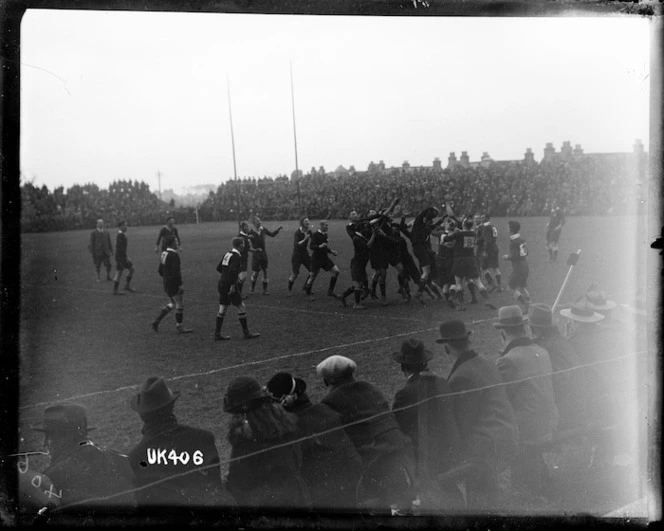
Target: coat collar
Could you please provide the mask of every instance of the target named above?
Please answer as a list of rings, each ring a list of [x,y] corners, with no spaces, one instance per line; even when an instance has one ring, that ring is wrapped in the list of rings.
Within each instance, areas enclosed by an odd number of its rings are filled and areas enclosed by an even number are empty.
[[[510,235],[510,240],[514,240],[521,237],[520,233],[517,233],[513,235]]]
[[[460,365],[473,358],[477,357],[477,353],[472,349],[465,352],[457,359],[452,368],[448,377],[449,378],[455,371]]]
[[[514,340],[510,342],[500,354],[502,356],[508,353],[512,349],[516,347],[532,345],[533,341],[527,337],[521,337]]]

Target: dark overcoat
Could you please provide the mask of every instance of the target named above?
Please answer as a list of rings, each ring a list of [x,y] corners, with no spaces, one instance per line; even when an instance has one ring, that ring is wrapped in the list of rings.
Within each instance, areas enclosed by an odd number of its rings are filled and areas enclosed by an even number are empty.
[[[129,461],[136,478],[136,487],[143,487],[136,495],[139,506],[207,506],[228,503],[222,490],[218,451],[215,445],[214,435],[210,431],[179,424],[174,417],[144,424],[143,439],[129,452]],[[146,488],[150,484],[164,479],[168,480]],[[191,472],[185,475],[179,475],[185,472]]]

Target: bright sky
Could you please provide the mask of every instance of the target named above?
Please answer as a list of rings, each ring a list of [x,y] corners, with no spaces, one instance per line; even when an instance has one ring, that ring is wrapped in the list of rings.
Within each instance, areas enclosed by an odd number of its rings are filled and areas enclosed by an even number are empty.
[[[234,176],[227,85],[229,79],[238,177],[289,175],[295,167],[289,63],[293,70],[299,168],[305,172],[322,165],[329,171],[341,165],[365,171],[370,161],[398,167],[406,159],[413,165],[430,165],[436,156],[446,164],[450,152],[468,151],[471,160],[478,160],[486,150],[495,160],[520,159],[528,146],[539,160],[546,142],[581,144],[586,152],[630,152],[636,138],[649,142],[649,20],[644,17],[483,18],[459,17],[355,17],[29,10],[23,18],[21,43],[21,171],[25,177],[52,188],[94,182],[104,188],[115,179],[143,180],[156,192],[158,170],[162,174],[162,189],[219,183]]]

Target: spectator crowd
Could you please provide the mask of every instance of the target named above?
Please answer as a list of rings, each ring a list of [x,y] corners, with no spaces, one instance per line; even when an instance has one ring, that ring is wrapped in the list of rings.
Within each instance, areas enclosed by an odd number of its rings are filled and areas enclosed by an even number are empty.
[[[378,171],[372,164],[367,172],[345,171],[326,172],[322,167],[300,175],[232,180],[224,182],[198,206],[199,221],[219,221],[245,219],[258,212],[266,220],[298,219],[302,214],[312,218],[343,219],[353,209],[364,211],[388,204],[395,197],[402,198],[405,211],[416,212],[430,205],[447,201],[459,212],[487,211],[494,217],[548,215],[552,204],[560,205],[567,215],[633,214],[647,192],[640,180],[634,178],[625,164],[607,159],[587,157],[573,160],[551,159],[540,163],[516,162],[495,162],[486,167],[457,166],[451,169],[436,169],[429,167],[403,167]],[[24,232],[58,231],[94,227],[97,218],[102,217],[112,226],[121,218],[131,226],[159,224],[167,210],[174,213],[173,206],[160,201],[143,181],[115,181],[105,190],[93,184],[75,185],[65,191],[62,186],[50,192],[46,186],[37,187],[28,181],[21,186],[22,206],[21,227]],[[177,223],[195,222],[196,216],[193,208],[175,211]]]

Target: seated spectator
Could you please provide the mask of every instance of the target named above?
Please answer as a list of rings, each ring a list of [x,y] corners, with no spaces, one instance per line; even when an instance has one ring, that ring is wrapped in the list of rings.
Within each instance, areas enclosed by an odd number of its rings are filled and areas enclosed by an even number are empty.
[[[499,331],[505,347],[496,363],[503,380],[507,384],[506,391],[516,415],[519,429],[519,454],[512,467],[513,486],[539,494],[544,494],[548,481],[548,474],[539,445],[546,441],[551,440],[558,423],[559,415],[556,405],[551,374],[552,370],[551,362],[547,351],[532,341],[527,335],[525,326],[528,321],[518,305],[500,307],[497,322],[492,323]]]
[[[101,448],[88,439],[88,432],[96,428],[88,426],[87,409],[82,405],[70,403],[62,403],[47,407],[44,411],[43,421],[32,429],[44,433],[44,445],[50,456],[50,463],[43,473],[52,481],[54,497],[58,499],[61,507],[76,503],[72,509],[76,512],[82,509],[87,512],[90,508],[135,507],[135,500],[132,493],[128,493],[133,487],[133,474],[125,456]]]
[[[364,464],[364,470],[359,489],[358,506],[381,512],[402,512],[408,510],[413,499],[413,463],[412,448],[410,442],[400,429],[386,399],[377,388],[365,381],[356,381],[354,377],[356,366],[354,361],[345,357],[336,355],[327,358],[316,367],[317,373],[331,389],[321,402],[339,413],[347,434],[355,446]]]
[[[209,431],[180,424],[174,413],[174,405],[180,395],[179,391],[172,392],[163,378],[154,376],[146,380],[136,395],[131,399],[130,406],[143,420],[142,439],[129,453],[129,461],[136,477],[136,498],[140,508],[159,506],[166,508],[188,506],[208,506],[232,503],[223,495],[218,455],[213,434]]]
[[[472,349],[469,338],[471,334],[461,320],[451,320],[440,324],[440,338],[436,342],[441,344],[453,363],[447,382],[453,395],[453,409],[462,447],[461,457],[469,467],[465,479],[466,503],[468,510],[475,512],[491,511],[498,506],[498,474],[507,468],[515,455],[518,442],[518,429],[515,414],[502,383],[502,379],[495,365]]]
[[[302,451],[297,438],[297,417],[274,402],[269,394],[261,389],[257,381],[249,377],[238,377],[230,382],[224,400],[224,411],[231,414],[228,439],[232,447],[226,486],[233,495],[238,505],[242,507],[265,507],[298,510],[307,509],[310,504],[308,489],[301,475]]]
[[[558,431],[581,428],[587,425],[589,420],[585,378],[582,369],[575,370],[581,363],[578,355],[568,340],[562,336],[557,327],[553,326],[551,308],[545,304],[535,303],[530,305],[529,312],[529,325],[533,335],[533,342],[548,351],[553,371],[552,380],[555,399],[559,414],[559,420]]]
[[[283,408],[297,416],[297,426],[301,437],[309,437],[301,443],[303,456],[302,467],[302,476],[308,485],[313,508],[350,511],[357,508],[356,490],[362,473],[362,461],[353,444],[345,433],[339,413],[324,404],[312,404],[306,392],[306,382],[287,373],[277,373],[268,383],[267,388],[274,400],[281,404]]]
[[[464,504],[462,495],[454,481],[445,481],[438,483],[440,475],[458,464],[460,447],[459,438],[453,410],[452,397],[445,397],[450,391],[446,380],[431,372],[427,365],[433,354],[425,349],[423,341],[412,338],[403,342],[400,351],[392,353],[392,358],[399,364],[407,380],[405,386],[396,393],[392,407],[397,422],[402,431],[411,439],[413,446],[420,494],[424,495],[420,502],[430,502],[432,508],[442,509],[461,508]]]

